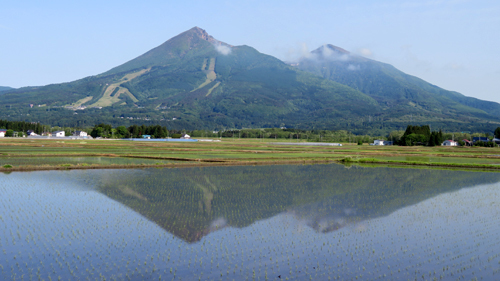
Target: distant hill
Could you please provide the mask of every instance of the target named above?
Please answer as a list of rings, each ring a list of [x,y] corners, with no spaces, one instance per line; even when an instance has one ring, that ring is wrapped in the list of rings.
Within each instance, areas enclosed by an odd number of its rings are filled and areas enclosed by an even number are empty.
[[[271,56],[263,54],[248,46],[233,46],[215,39],[202,29],[195,27],[176,36],[140,56],[99,75],[87,77],[73,82],[15,89],[0,96],[0,101],[5,107],[0,112],[0,118],[33,121],[62,126],[91,125],[103,122],[115,125],[144,124],[159,124],[175,129],[217,129],[251,127],[278,127],[282,126],[315,129],[346,129],[359,133],[381,134],[396,129],[404,129],[408,123],[419,124],[430,124],[435,128],[446,128],[450,130],[490,131],[500,123],[498,104],[465,97],[457,93],[445,91],[422,80],[405,74],[388,65],[355,56],[338,47],[327,46],[314,51],[309,58],[301,60],[295,68]]]
[[[11,90],[15,89],[13,88],[4,86],[0,86],[0,92]]]
[[[457,116],[464,115],[487,119],[491,116],[500,117],[500,104],[465,96],[459,93],[445,90],[416,77],[403,73],[391,65],[361,57],[333,45],[325,45],[315,50],[295,64],[299,69],[316,74],[358,90],[375,99],[384,111],[388,110],[395,111],[405,110],[418,116],[424,114],[430,114],[437,117],[442,116]]]

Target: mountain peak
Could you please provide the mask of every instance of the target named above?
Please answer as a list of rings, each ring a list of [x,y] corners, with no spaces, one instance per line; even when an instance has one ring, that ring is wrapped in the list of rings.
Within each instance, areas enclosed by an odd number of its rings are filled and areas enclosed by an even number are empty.
[[[330,44],[325,44],[316,49],[310,52],[312,56],[304,58],[307,59],[321,60],[330,61],[335,61],[356,62],[365,62],[370,60],[366,58],[358,55],[357,55],[337,46]]]
[[[345,54],[349,55],[350,53],[350,52],[344,49],[334,45],[331,44],[327,44],[320,47],[321,48],[326,48],[333,51],[343,54]]]
[[[219,41],[217,40],[210,35],[203,29],[196,26],[192,28],[185,32],[180,34],[180,35],[184,34],[189,35],[193,35],[198,37],[211,43],[214,43]]]
[[[124,64],[114,68],[104,74],[108,74],[139,69],[145,69],[152,66],[167,65],[171,59],[181,59],[189,53],[204,52],[207,50],[213,50],[220,46],[233,47],[233,46],[215,39],[203,29],[196,26],[181,33],[165,42],[159,46]]]
[[[314,50],[311,53],[324,57],[339,56],[350,56],[351,54],[350,52],[338,47],[331,44],[325,44]]]

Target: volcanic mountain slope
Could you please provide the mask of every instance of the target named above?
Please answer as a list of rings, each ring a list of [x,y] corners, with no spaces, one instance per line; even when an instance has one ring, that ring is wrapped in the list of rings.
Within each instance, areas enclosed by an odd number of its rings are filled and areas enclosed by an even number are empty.
[[[391,66],[353,55],[342,49],[329,45],[312,52],[311,56],[300,61],[297,69],[273,57],[261,53],[249,46],[233,46],[215,39],[202,29],[195,27],[172,38],[161,45],[136,58],[99,75],[84,78],[73,82],[36,87],[29,87],[8,91],[0,95],[0,103],[6,106],[0,112],[0,118],[42,122],[62,126],[91,125],[102,122],[120,125],[149,123],[165,125],[174,129],[214,129],[250,127],[276,127],[284,125],[288,127],[327,129],[348,129],[358,133],[381,132],[405,128],[408,123],[432,124],[434,128],[444,128],[448,130],[490,130],[497,127],[499,121],[498,104],[465,97],[457,93],[446,91],[398,71]],[[37,105],[30,109],[29,104]]]
[[[279,126],[283,123],[304,127],[350,120],[368,112],[375,114],[379,108],[375,100],[360,92],[351,88],[296,69],[273,57],[263,54],[248,46],[234,46],[218,41],[199,28],[195,27],[169,40],[163,44],[140,56],[103,74],[68,83],[35,88],[25,88],[2,97],[3,103],[18,104],[27,102],[49,106],[100,107],[102,115],[133,113],[141,112],[147,115],[166,120],[177,119],[169,126],[185,128],[246,127]],[[82,111],[72,118],[82,118],[86,111]]]
[[[307,71],[358,90],[374,98],[383,109],[395,112],[407,111],[416,115],[426,114],[437,117],[465,115],[478,118],[500,117],[500,104],[493,102],[485,101],[465,96],[459,93],[445,90],[416,77],[403,73],[391,65],[365,58],[351,53],[333,45],[325,45],[313,51],[308,56],[303,58],[298,62],[297,67],[302,70]]]

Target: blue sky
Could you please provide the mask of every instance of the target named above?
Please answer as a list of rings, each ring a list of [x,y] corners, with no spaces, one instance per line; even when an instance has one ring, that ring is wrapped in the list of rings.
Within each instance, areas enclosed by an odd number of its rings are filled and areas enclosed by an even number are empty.
[[[286,60],[293,60],[306,50],[310,51],[324,44],[329,43],[376,60],[388,63],[409,74],[414,75],[443,88],[482,99],[500,102],[500,57],[497,52],[500,45],[500,1],[435,0],[407,1],[301,1],[297,0],[251,1],[88,1],[17,1],[5,0],[0,6],[0,85],[13,87],[32,86],[66,82],[101,73],[140,55],[176,35],[195,26],[201,27],[217,39],[233,45],[249,45],[264,53]]]

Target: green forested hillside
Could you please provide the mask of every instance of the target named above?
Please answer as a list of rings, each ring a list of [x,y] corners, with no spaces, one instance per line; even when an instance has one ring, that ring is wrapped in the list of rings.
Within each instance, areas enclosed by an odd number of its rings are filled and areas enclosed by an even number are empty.
[[[121,122],[162,122],[171,128],[187,128],[278,127],[282,124],[304,127],[309,126],[325,127],[329,124],[337,124],[341,119],[343,123],[369,112],[375,114],[379,109],[375,100],[364,94],[351,88],[296,69],[273,57],[263,54],[248,46],[232,46],[216,40],[197,27],[177,36],[139,57],[100,75],[85,78],[74,82],[34,88],[24,88],[2,96],[3,103],[9,105],[5,118],[16,116],[21,119],[40,120],[46,123],[56,123],[68,126],[72,123],[107,122],[114,124]],[[82,106],[87,108],[81,110],[71,110]],[[34,104],[34,108],[29,108],[28,104]]]
[[[500,118],[500,104],[464,96],[459,93],[445,90],[416,77],[403,73],[391,65],[364,58],[350,53],[332,45],[325,45],[313,51],[309,57],[301,59],[298,64],[298,68],[351,87],[364,93],[375,99],[386,110],[396,111],[405,110],[416,115],[427,114],[438,116],[453,116],[466,115],[472,118],[487,118],[491,115]]]
[[[417,78],[405,74],[388,65],[349,55],[338,60],[324,59],[320,50],[316,51],[314,59],[300,61],[299,69],[286,64],[276,58],[261,53],[249,46],[232,46],[215,39],[199,28],[195,27],[171,39],[140,56],[99,75],[87,77],[73,82],[36,87],[25,87],[0,94],[1,111],[0,118],[11,120],[29,121],[61,126],[90,126],[100,123],[107,123],[115,125],[148,124],[158,124],[173,129],[223,129],[249,127],[287,127],[309,129],[346,129],[358,133],[384,134],[392,130],[406,128],[407,123],[429,124],[434,128],[458,131],[491,131],[498,126],[500,119],[496,104],[465,97],[457,93],[445,91]],[[342,57],[348,55],[346,51],[336,48]]]
[[[0,92],[11,90],[13,90],[13,88],[4,86],[0,86]]]

